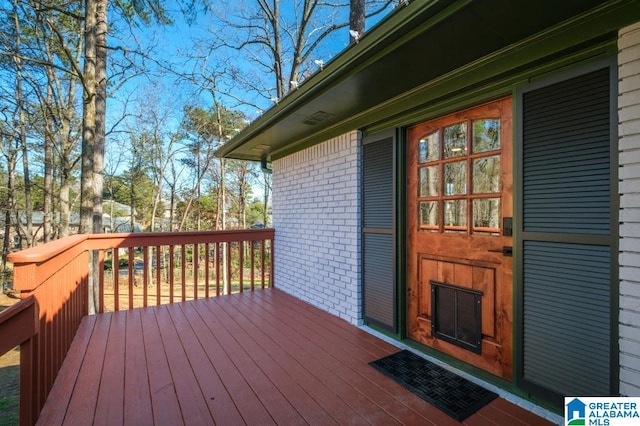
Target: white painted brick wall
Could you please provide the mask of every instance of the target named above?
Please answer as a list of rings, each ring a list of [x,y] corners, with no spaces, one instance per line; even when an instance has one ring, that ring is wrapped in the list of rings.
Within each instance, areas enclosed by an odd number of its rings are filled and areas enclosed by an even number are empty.
[[[359,133],[354,131],[273,162],[273,223],[276,230],[275,243],[275,286],[280,289],[354,324],[362,323],[360,288],[361,269],[360,264],[360,164]]]
[[[640,396],[640,23],[621,29],[618,41],[619,89],[618,105],[619,161],[620,223],[620,251],[619,255],[620,271],[620,310],[619,314],[620,356],[620,394],[627,396]]]

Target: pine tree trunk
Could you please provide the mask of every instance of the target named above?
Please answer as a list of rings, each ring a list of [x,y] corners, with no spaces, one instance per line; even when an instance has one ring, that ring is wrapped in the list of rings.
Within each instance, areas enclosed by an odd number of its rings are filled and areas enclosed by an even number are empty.
[[[22,84],[23,82],[23,69],[20,48],[22,43],[20,35],[22,30],[20,24],[17,11],[18,7],[18,1],[14,0],[14,28],[16,36],[15,43],[16,47],[14,59],[16,70],[16,82],[15,93],[16,105],[18,112],[18,122],[15,130],[23,156],[24,197],[25,197],[24,213],[26,221],[26,226],[25,231],[27,243],[30,247],[33,243],[33,226],[32,222],[33,216],[32,208],[31,185],[29,167],[29,154],[27,146],[25,103]],[[16,226],[21,226],[20,214],[16,210],[17,221]]]
[[[95,111],[96,115],[95,120],[95,142],[93,154],[93,190],[94,194],[93,211],[93,233],[103,233],[102,214],[102,198],[104,182],[105,125],[106,117],[107,75],[106,77],[107,59],[107,0],[97,0],[96,13],[97,17],[96,26],[96,85]]]
[[[83,78],[84,76],[82,152],[81,165],[81,199],[80,222],[80,233],[89,233],[93,232],[95,195],[94,182],[94,155],[96,139],[96,92],[97,88],[96,71],[96,54],[97,12],[97,0],[85,0],[85,48]],[[97,274],[97,258],[95,252],[91,252],[89,262],[89,281],[88,290],[89,296],[88,311],[90,315],[96,313],[97,288],[98,284],[95,278]]]
[[[4,272],[6,271],[7,259],[12,244],[11,237],[12,218],[11,214],[15,207],[15,178],[16,152],[11,141],[8,141],[7,166],[7,196],[5,209],[4,235],[2,253],[2,275],[4,280]]]
[[[83,76],[84,80],[82,149],[81,170],[81,201],[80,224],[80,233],[91,233],[93,229],[94,187],[93,185],[95,139],[96,129],[96,92],[97,88],[96,71],[96,64],[97,0],[85,0],[85,48]]]
[[[349,29],[355,31],[361,35],[364,33],[365,27],[365,0],[350,0],[350,6]],[[350,36],[350,41],[356,41],[353,36]]]
[[[44,155],[44,189],[43,212],[43,239],[45,243],[50,241],[52,236],[51,222],[52,206],[53,183],[52,172],[52,145],[53,127],[51,115],[47,112],[45,113]],[[47,97],[46,104],[51,105],[53,95],[50,83],[47,87]]]

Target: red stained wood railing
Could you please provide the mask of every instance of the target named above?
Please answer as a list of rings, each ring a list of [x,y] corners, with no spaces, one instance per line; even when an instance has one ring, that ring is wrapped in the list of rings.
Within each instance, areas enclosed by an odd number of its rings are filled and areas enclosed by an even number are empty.
[[[100,286],[99,298],[103,301],[98,308],[98,313],[196,299],[201,297],[247,291],[256,287],[265,288],[273,285],[272,265],[274,229],[229,231],[121,234],[94,235],[89,241],[92,249],[98,250],[107,265]],[[256,277],[252,281],[246,277]]]
[[[8,259],[14,266],[14,290],[19,290],[23,301],[0,313],[0,355],[21,343],[21,368],[20,423],[26,425],[35,423],[82,319],[90,311],[89,286],[93,280],[95,311],[102,312],[134,308],[254,289],[254,276],[261,277],[260,288],[273,287],[273,229],[230,231],[76,235],[11,254]],[[98,271],[91,271],[91,258],[97,259]],[[245,283],[246,269],[252,278],[250,283]]]
[[[87,236],[73,236],[9,255],[8,260],[14,264],[14,290],[20,290],[22,299],[33,300],[37,310],[37,331],[31,340],[30,349],[20,355],[21,384],[20,401],[20,423],[25,425],[34,423],[46,399],[72,340],[83,316],[87,315],[88,299],[88,276],[89,254],[83,246]]]
[[[31,296],[11,306],[0,313],[0,349],[0,356],[19,345],[21,361],[20,376],[20,418],[21,424],[31,424],[35,422],[36,409],[35,405],[36,401],[31,398],[34,394],[32,372],[34,368],[22,368],[23,365],[32,364],[35,341],[39,329],[38,308],[34,297]]]

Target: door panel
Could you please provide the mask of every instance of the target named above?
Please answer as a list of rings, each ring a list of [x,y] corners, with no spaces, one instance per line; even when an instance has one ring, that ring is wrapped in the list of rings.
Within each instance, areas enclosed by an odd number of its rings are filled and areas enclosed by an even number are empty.
[[[420,262],[420,282],[429,283],[433,281],[449,283],[455,283],[461,287],[477,290],[483,292],[482,307],[482,331],[484,335],[495,338],[495,319],[493,314],[495,310],[495,268],[482,267],[449,262],[444,262],[423,258]],[[431,293],[426,285],[419,288],[420,295],[418,311],[419,315],[427,318],[431,318]]]
[[[408,223],[408,333],[412,339],[509,380],[512,375],[512,258],[503,252],[503,247],[512,247],[510,220],[512,216],[512,138],[511,98],[497,101],[414,126],[408,130]],[[468,303],[481,303],[480,324],[475,324],[480,332],[478,348],[471,348],[467,342],[469,330],[462,330],[470,317],[465,313],[475,307]],[[457,296],[438,298],[442,306],[434,304],[433,295],[441,288],[453,289]],[[481,295],[479,300],[473,298],[479,291]]]

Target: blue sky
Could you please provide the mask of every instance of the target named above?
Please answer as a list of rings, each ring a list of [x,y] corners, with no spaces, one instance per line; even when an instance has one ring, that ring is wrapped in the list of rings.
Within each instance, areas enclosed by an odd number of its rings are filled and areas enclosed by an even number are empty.
[[[213,13],[207,14],[199,13],[194,22],[187,23],[181,15],[174,13],[175,24],[171,26],[157,26],[130,28],[126,26],[118,28],[122,23],[114,22],[115,33],[112,38],[112,43],[137,41],[144,46],[153,46],[153,55],[163,65],[159,68],[152,64],[151,69],[168,67],[177,72],[191,71],[196,64],[187,57],[207,52],[206,45],[214,38],[212,32],[220,32],[227,29],[220,29],[220,23]],[[193,84],[168,73],[153,73],[152,78],[142,75],[128,81],[108,102],[109,122],[114,123],[120,119],[125,109],[129,114],[145,104],[158,103],[166,115],[165,121],[166,135],[178,129],[182,118],[182,108],[186,105],[196,105],[209,109],[213,104],[211,94],[200,90]],[[221,80],[220,86],[233,92],[234,97],[247,100],[254,105],[242,105],[233,97],[221,95],[220,100],[227,108],[238,109],[246,114],[250,121],[260,116],[260,110],[265,111],[274,104],[269,100],[276,92],[262,93],[262,99],[257,98],[250,93],[237,88],[231,89],[227,80]],[[310,58],[310,63],[317,59],[321,59],[326,63],[349,46],[348,27],[337,31],[320,46],[316,55]],[[237,67],[248,73],[257,66],[243,57],[242,52],[223,50],[219,59],[213,55],[210,59],[210,72],[218,70],[233,61]],[[324,18],[318,23],[344,22],[348,20],[348,7],[344,7],[336,16]],[[126,147],[129,135],[115,133],[109,138],[112,147],[122,138],[122,146]],[[107,156],[114,156],[113,160],[106,159],[107,164],[114,164],[116,156],[121,156],[122,150],[107,148]],[[281,14],[292,16],[289,8],[292,0],[281,0]],[[124,123],[119,125],[119,130],[135,129],[136,123]],[[390,8],[387,13],[367,22],[367,28],[371,28],[374,23],[390,13]],[[261,189],[255,188],[254,195],[259,195]],[[228,3],[236,6],[240,3]],[[219,8],[224,3],[218,3]]]
[[[219,2],[212,5],[212,13],[198,13],[194,22],[188,24],[180,13],[170,12],[176,24],[169,26],[138,27],[131,36],[136,37],[144,44],[154,44],[154,56],[165,65],[169,64],[172,70],[190,71],[195,67],[194,63],[185,58],[191,55],[207,53],[206,43],[213,39],[213,32],[219,33],[230,30],[221,26],[214,14],[218,13],[226,13],[233,16],[232,7],[237,7],[244,2]],[[236,97],[246,100],[251,106],[239,105],[238,101],[229,97],[222,97],[222,103],[231,108],[239,108],[251,119],[255,119],[259,114],[259,110],[265,110],[273,105],[269,99],[275,96],[273,77],[270,78],[271,91],[261,91],[262,98],[238,88],[231,88],[229,80],[223,79],[219,81],[220,87],[232,93]],[[171,97],[175,100],[180,99],[205,106],[211,106],[212,102],[211,96],[207,94],[197,96],[198,88],[182,79],[177,83],[176,76],[166,75],[153,83],[163,85],[162,90],[171,92]],[[311,64],[316,59],[328,62],[337,54],[347,48],[349,43],[348,28],[341,28],[318,47],[317,54],[310,58]],[[220,51],[221,59],[212,56],[209,60],[211,73],[232,63],[245,73],[249,73],[256,68],[256,64],[244,58],[242,52]],[[348,18],[348,6],[339,9],[335,16],[322,17],[316,24],[323,25],[333,22],[346,22]],[[292,0],[283,0],[280,7],[283,19],[292,18]],[[145,84],[144,78],[138,78],[125,86],[125,92],[136,91],[140,86]],[[367,22],[367,27],[371,28],[374,24],[391,11],[389,8],[386,12]],[[118,32],[115,38],[124,33]]]

